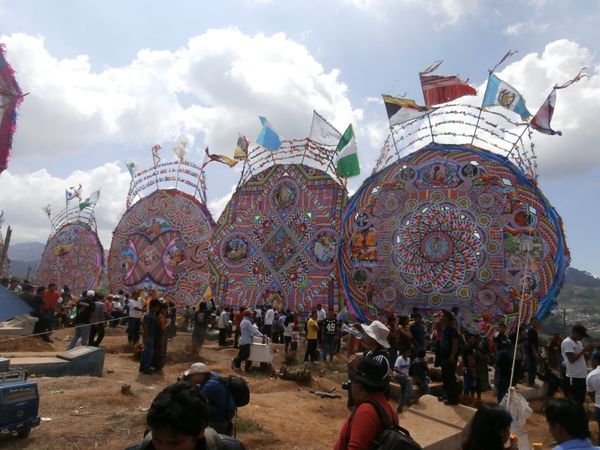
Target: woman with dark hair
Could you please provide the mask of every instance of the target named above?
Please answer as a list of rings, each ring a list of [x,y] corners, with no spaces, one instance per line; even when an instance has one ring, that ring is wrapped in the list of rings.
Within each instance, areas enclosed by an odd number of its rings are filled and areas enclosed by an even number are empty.
[[[510,427],[512,420],[510,413],[502,407],[496,404],[490,403],[486,403],[481,406],[475,414],[470,424],[469,436],[463,447],[463,450],[502,450],[506,448],[504,444],[510,440],[509,450],[517,450],[518,446],[517,441],[510,438]]]

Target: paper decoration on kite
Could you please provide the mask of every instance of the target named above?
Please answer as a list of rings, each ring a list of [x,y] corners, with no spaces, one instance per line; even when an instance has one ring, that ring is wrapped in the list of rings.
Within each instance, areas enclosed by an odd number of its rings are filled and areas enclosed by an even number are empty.
[[[467,105],[449,104],[432,111],[427,118],[400,125],[392,129],[373,173],[350,200],[344,215],[338,252],[338,266],[345,296],[350,311],[362,321],[384,316],[390,312],[409,313],[414,306],[429,314],[441,309],[459,308],[462,325],[474,331],[489,333],[491,326],[503,321],[515,327],[521,305],[521,324],[533,317],[542,318],[555,303],[569,260],[561,219],[537,186],[536,159],[527,126],[495,111],[488,111]]]
[[[52,228],[37,273],[37,280],[39,285],[47,285],[54,282],[60,287],[66,284],[73,292],[78,293],[88,289],[98,288],[105,265],[103,248],[97,234],[94,209],[97,203],[93,202],[80,209],[79,203],[67,200],[65,208],[53,216],[51,205],[41,208],[51,222]],[[79,194],[81,190],[81,184],[78,189]]]
[[[13,136],[16,128],[17,114],[17,109],[22,101],[24,96],[14,76],[14,71],[6,59],[6,50],[3,44],[0,44],[0,174],[7,168],[11,149]]]
[[[204,172],[200,166],[184,159],[185,153],[181,151],[185,146],[180,143],[175,152],[177,161],[160,162],[150,168],[137,171],[131,170],[132,178],[127,201],[127,209],[114,230],[108,260],[109,283],[111,291],[115,292],[121,289],[128,292],[141,289],[155,292],[161,297],[173,301],[180,307],[186,304],[193,306],[202,299],[209,285],[207,250],[214,223],[205,203]]]
[[[318,303],[331,304],[339,300],[339,287],[335,271],[335,254],[342,211],[346,200],[346,191],[342,180],[335,174],[335,155],[333,150],[324,148],[309,140],[284,141],[276,153],[261,147],[252,148],[245,163],[240,183],[217,223],[210,246],[211,284],[213,294],[220,304],[233,306],[271,304],[301,312],[307,312]]]

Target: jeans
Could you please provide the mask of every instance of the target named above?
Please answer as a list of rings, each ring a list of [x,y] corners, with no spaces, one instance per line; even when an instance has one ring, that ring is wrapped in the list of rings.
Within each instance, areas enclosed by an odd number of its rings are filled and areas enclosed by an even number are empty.
[[[327,356],[330,356],[330,360],[332,361],[335,354],[336,336],[334,336],[324,335],[323,340],[323,360],[327,360]]]
[[[476,391],[477,380],[476,376],[477,375],[473,376],[469,369],[465,368],[463,371],[463,394],[466,398],[470,394]]]
[[[537,369],[537,360],[535,355],[528,355],[528,384],[532,385],[535,382]]]
[[[67,348],[67,350],[70,350],[76,346],[78,340],[81,338],[81,346],[87,346],[89,342],[89,338],[91,327],[89,324],[76,324],[75,329],[75,333],[72,339]]]
[[[415,379],[416,383],[416,384],[419,388],[421,393],[421,395],[427,395],[431,392],[430,391],[429,385],[430,381],[429,377],[425,376],[424,377]]]
[[[585,403],[586,389],[586,378],[575,378],[565,377],[563,382],[564,388],[567,398],[568,398],[582,405]]]
[[[91,325],[91,329],[89,339],[89,345],[91,346],[98,347],[102,341],[105,335],[105,329],[103,323],[99,323],[97,324]]]
[[[409,377],[399,375],[395,375],[394,379],[401,387],[401,391],[398,403],[397,411],[400,412],[406,403],[407,400],[412,396],[413,392],[412,383],[412,379]]]
[[[226,341],[227,329],[225,328],[219,328],[219,346],[224,346],[226,345]]]
[[[309,361],[314,362],[317,360],[317,343],[318,343],[317,339],[311,339],[307,340],[307,347],[305,352],[304,361],[305,362]]]
[[[456,364],[452,364],[448,359],[441,360],[442,375],[442,379],[448,402],[452,404],[458,404],[459,398],[459,389],[455,374],[456,368]]]
[[[128,325],[128,341],[132,344],[136,344],[139,340],[140,334],[141,318],[136,318],[130,317]]]
[[[495,383],[497,402],[500,403],[507,392],[509,387],[510,379],[510,375],[506,375],[506,376],[496,373],[495,379]]]
[[[146,342],[144,342],[144,345],[140,360],[140,372],[146,372],[150,371],[153,359],[154,353],[154,339],[150,339]]]
[[[253,362],[248,360],[250,354],[251,344],[245,344],[243,345],[239,345],[239,351],[237,357],[234,358],[234,362],[235,368],[240,369],[241,367],[241,363],[245,361],[245,370],[247,373],[250,369]]]
[[[285,336],[284,334],[284,345],[285,343],[284,351],[287,353],[290,347],[291,343],[291,336]]]

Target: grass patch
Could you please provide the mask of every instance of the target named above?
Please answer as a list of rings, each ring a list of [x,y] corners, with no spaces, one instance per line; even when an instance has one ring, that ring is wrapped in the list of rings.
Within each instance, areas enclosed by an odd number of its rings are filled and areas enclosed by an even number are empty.
[[[263,426],[251,419],[245,418],[237,415],[235,423],[237,433],[260,433],[264,432],[271,433],[263,427]]]

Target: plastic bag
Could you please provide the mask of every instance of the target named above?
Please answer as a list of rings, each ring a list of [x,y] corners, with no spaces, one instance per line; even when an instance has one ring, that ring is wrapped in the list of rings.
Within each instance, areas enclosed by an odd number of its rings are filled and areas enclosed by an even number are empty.
[[[524,426],[527,419],[533,412],[525,398],[512,387],[511,387],[505,395],[500,403],[501,406],[508,410],[513,419],[511,426],[511,432],[519,437],[518,446],[519,450],[529,450],[530,448],[527,434],[524,429]]]

